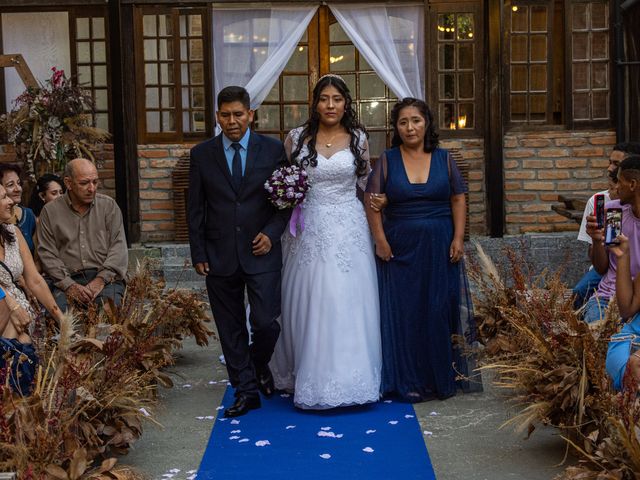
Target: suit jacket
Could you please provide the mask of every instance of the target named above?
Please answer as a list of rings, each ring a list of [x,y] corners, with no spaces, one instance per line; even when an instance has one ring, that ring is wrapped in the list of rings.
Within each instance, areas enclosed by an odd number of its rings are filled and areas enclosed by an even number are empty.
[[[287,163],[283,144],[277,140],[251,131],[248,145],[245,171],[241,187],[235,191],[222,144],[222,134],[197,145],[191,149],[188,200],[188,217],[189,237],[193,264],[208,262],[211,274],[223,276],[233,275],[240,266],[246,274],[255,274],[280,270],[282,266],[282,255],[280,239],[291,214],[291,210],[277,210],[268,199],[263,185],[275,169]],[[271,239],[272,249],[265,256],[255,256],[252,252],[252,241],[260,231]]]

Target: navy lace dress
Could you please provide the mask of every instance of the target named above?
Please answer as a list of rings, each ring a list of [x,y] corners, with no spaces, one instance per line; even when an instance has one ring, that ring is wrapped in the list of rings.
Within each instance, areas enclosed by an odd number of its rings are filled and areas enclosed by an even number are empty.
[[[467,374],[467,363],[459,348],[453,346],[452,335],[471,334],[465,327],[472,318],[471,304],[466,291],[466,280],[463,263],[450,263],[449,250],[453,237],[453,224],[451,208],[451,195],[465,193],[466,187],[457,166],[446,150],[437,148],[433,151],[429,175],[426,184],[413,184],[409,182],[399,147],[385,152],[378,161],[370,177],[367,189],[369,193],[386,193],[389,203],[384,212],[383,227],[394,257],[388,263],[377,259],[380,298],[383,360],[382,394],[395,395],[412,402],[453,396],[460,385],[456,380],[458,373]]]

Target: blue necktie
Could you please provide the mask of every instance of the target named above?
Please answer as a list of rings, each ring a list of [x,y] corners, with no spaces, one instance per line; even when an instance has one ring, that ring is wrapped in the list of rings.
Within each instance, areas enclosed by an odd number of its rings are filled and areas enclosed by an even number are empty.
[[[232,161],[232,168],[231,170],[233,183],[236,190],[239,190],[242,182],[242,164],[240,152],[241,146],[239,143],[235,142],[230,145],[235,151]]]

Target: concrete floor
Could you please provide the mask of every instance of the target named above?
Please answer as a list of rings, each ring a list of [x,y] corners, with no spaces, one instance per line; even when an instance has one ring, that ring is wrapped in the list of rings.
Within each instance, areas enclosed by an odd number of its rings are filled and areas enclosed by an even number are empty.
[[[564,443],[555,429],[537,429],[529,440],[522,434],[516,434],[509,427],[499,430],[500,425],[510,418],[504,401],[494,389],[486,385],[484,393],[460,395],[445,401],[434,401],[416,405],[415,409],[423,431],[433,432],[424,436],[438,480],[550,480],[563,469],[557,466],[565,454]],[[147,424],[143,435],[128,455],[121,457],[120,462],[137,468],[147,473],[151,479],[168,480],[186,480],[196,470],[207,443],[214,420],[198,417],[215,416],[226,386],[227,370],[218,360],[220,349],[216,340],[208,348],[200,348],[190,338],[179,353],[178,362],[169,371],[175,382],[174,389],[161,389],[159,409],[156,417],[163,427]]]

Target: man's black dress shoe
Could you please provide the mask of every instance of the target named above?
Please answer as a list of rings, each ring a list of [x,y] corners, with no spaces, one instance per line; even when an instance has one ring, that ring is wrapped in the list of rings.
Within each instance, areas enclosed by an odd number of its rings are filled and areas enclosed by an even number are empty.
[[[244,415],[253,409],[257,409],[261,407],[261,404],[259,396],[252,396],[240,394],[236,399],[233,405],[225,410],[224,417],[236,417]]]
[[[258,370],[256,375],[257,377],[258,388],[263,395],[267,397],[270,397],[274,394],[275,390],[274,380],[271,372],[269,368],[265,367],[266,368]]]

